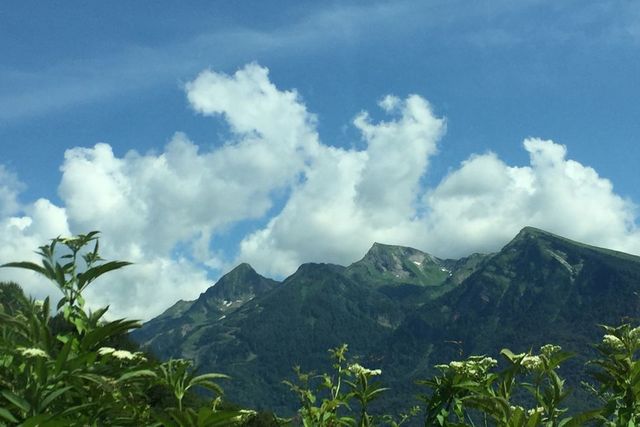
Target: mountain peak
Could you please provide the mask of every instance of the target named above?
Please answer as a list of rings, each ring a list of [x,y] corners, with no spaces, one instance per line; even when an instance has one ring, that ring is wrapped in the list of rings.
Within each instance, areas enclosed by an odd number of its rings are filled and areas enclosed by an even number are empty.
[[[565,238],[544,230],[529,226],[525,226],[527,227],[522,228],[518,234],[504,247],[507,248],[511,248],[515,246],[519,246],[526,243],[535,241],[540,242],[562,241],[574,243]]]
[[[244,295],[255,295],[260,294],[267,290],[272,288],[277,282],[262,276],[255,271],[249,263],[242,263],[223,276],[212,286],[205,291],[201,296],[206,300],[213,298],[220,300],[232,300],[237,299]]]
[[[439,262],[438,258],[414,248],[404,246],[384,244],[375,242],[365,255],[359,262],[372,262],[376,264],[387,264],[390,262],[396,263],[403,259],[415,262],[421,263],[425,261],[432,263],[437,263]]]
[[[556,236],[544,230],[540,229],[530,226],[524,226],[520,231],[515,237],[514,239],[529,237],[552,236]]]
[[[250,275],[258,275],[258,274],[249,263],[243,262],[238,265],[230,271],[224,276],[226,276],[230,274],[236,275],[240,274],[245,275],[249,274]]]
[[[447,278],[450,273],[441,260],[429,254],[413,248],[403,246],[383,244],[376,241],[362,259],[350,265],[347,269],[351,277],[381,285],[398,284],[408,284],[421,286],[441,284]]]

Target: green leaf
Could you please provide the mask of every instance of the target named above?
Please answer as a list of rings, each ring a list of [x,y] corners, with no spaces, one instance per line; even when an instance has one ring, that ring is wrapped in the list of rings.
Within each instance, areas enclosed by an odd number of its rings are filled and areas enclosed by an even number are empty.
[[[0,393],[6,399],[21,410],[26,413],[31,409],[31,405],[24,399],[8,390],[1,390]]]
[[[48,274],[46,269],[39,265],[32,262],[11,262],[0,265],[0,268],[20,268],[34,271],[50,279],[54,278]]]
[[[57,304],[56,309],[59,310],[66,304],[68,300],[67,297],[64,297],[60,299],[60,300]]]
[[[124,334],[130,330],[140,327],[140,323],[135,320],[119,319],[100,326],[90,331],[85,335],[80,344],[82,349],[87,350],[91,350],[100,343],[111,337]]]
[[[101,275],[111,271],[116,270],[121,268],[133,264],[125,261],[111,261],[104,264],[91,268],[84,272],[78,275],[78,281],[79,291],[82,291],[90,283]]]
[[[51,403],[57,398],[68,391],[69,390],[73,388],[73,386],[67,386],[53,391],[46,396],[41,403],[40,406],[39,410],[42,411],[46,409],[50,403]]]
[[[145,377],[149,377],[154,378],[158,377],[156,373],[150,370],[144,369],[146,370],[139,370],[126,373],[120,376],[116,381],[118,383],[126,381],[132,378]]]
[[[62,420],[55,422],[57,421],[52,421],[52,416],[45,414],[40,414],[29,418],[22,423],[19,427],[56,427],[60,426],[61,427],[65,425]]]
[[[195,377],[190,381],[193,383],[198,383],[209,380],[218,379],[229,379],[231,378],[227,375],[218,373],[206,373],[208,374],[203,374]]]
[[[60,264],[56,262],[55,267],[55,279],[60,286],[62,288],[66,287],[67,282],[66,280],[65,273],[63,268]]]
[[[539,425],[541,420],[542,414],[536,411],[528,420],[526,424],[526,427],[535,427]]]
[[[603,410],[595,410],[589,411],[576,415],[576,416],[563,419],[559,424],[559,427],[578,427],[584,425],[587,421],[591,420],[596,419],[601,415],[602,411]]]
[[[18,424],[18,420],[11,414],[12,413],[5,408],[1,407],[0,408],[0,417],[1,417],[10,422]]]
[[[56,359],[55,366],[55,374],[58,375],[62,372],[63,367],[66,362],[74,341],[73,339],[67,339],[59,353]]]

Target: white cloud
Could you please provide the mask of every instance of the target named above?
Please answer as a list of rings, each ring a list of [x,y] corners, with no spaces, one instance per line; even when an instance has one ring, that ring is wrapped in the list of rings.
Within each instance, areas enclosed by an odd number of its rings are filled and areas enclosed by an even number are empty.
[[[9,171],[2,165],[0,165],[0,218],[17,213],[19,211],[20,207],[18,200],[18,195],[24,186],[13,173]]]
[[[57,236],[70,234],[65,209],[54,205],[46,199],[40,199],[29,205],[21,206],[19,210],[25,214],[23,215],[0,217],[0,263],[15,261],[29,261],[38,262],[39,258],[35,253],[39,246],[48,243],[50,239]],[[57,301],[61,295],[55,286],[33,272],[12,268],[0,269],[0,281],[14,281],[24,285],[31,294],[38,298],[51,297],[53,301]]]
[[[111,303],[121,313],[146,317],[161,310],[179,298],[194,298],[210,284],[201,265],[220,266],[221,260],[208,249],[215,234],[238,221],[260,218],[271,208],[273,194],[294,184],[319,147],[313,116],[309,114],[295,92],[280,91],[269,81],[267,69],[251,64],[231,76],[206,71],[186,86],[187,94],[195,110],[207,115],[222,115],[231,126],[233,138],[218,148],[205,152],[179,132],[160,154],[130,152],[122,157],[116,157],[108,144],[100,143],[91,148],[74,148],[66,151],[59,192],[66,208],[65,215],[73,231],[82,232],[96,229],[102,232],[102,249],[105,257],[132,260],[136,265],[119,272],[106,289],[95,290],[95,296],[103,303]],[[129,305],[135,296],[156,293],[161,295],[139,308]],[[171,255],[178,244],[185,249],[188,259],[171,260]],[[47,218],[29,217],[31,227],[45,227]]]
[[[416,207],[421,191],[419,181],[427,169],[429,159],[437,150],[436,144],[444,129],[444,122],[434,116],[427,102],[418,96],[413,95],[404,100],[392,97],[385,97],[380,104],[383,109],[398,116],[389,122],[371,123],[367,113],[362,113],[353,121],[368,145],[364,151],[338,149],[324,146],[306,171],[305,181],[294,188],[292,194],[282,212],[268,224],[266,228],[246,237],[241,244],[240,258],[248,260],[265,273],[279,275],[291,273],[303,261],[318,261],[345,263],[362,255],[374,240],[406,244],[417,243],[414,237],[417,230]]]
[[[629,252],[640,253],[640,234],[636,225],[636,207],[632,202],[616,195],[610,182],[598,175],[596,171],[575,161],[566,159],[566,147],[553,142],[537,139],[526,139],[523,145],[530,155],[530,167],[512,167],[505,164],[492,153],[471,157],[442,181],[429,195],[425,201],[431,212],[427,220],[429,237],[424,246],[429,249],[447,256],[460,256],[472,251],[495,251],[525,225],[535,226],[584,242],[613,248]]]
[[[136,262],[102,282],[97,282],[89,293],[94,305],[112,304],[112,315],[147,318],[160,312],[178,299],[193,299],[210,285],[204,266],[228,265],[233,254],[213,253],[217,234],[240,221],[267,220],[267,225],[243,237],[235,261],[248,261],[266,275],[287,275],[301,263],[311,261],[347,264],[361,257],[374,241],[412,246],[445,258],[466,255],[473,251],[496,251],[526,225],[532,225],[585,242],[640,254],[640,235],[635,204],[616,195],[611,183],[591,168],[567,158],[567,148],[554,142],[528,138],[523,144],[530,157],[529,166],[508,166],[495,153],[473,154],[432,189],[422,184],[445,130],[445,120],[436,116],[427,101],[415,94],[403,99],[391,96],[381,99],[380,106],[390,118],[375,123],[365,111],[353,120],[367,146],[361,150],[339,148],[320,143],[313,114],[309,113],[297,92],[279,90],[269,79],[268,70],[252,63],[230,76],[206,70],[186,86],[187,97],[195,111],[207,116],[220,116],[228,123],[232,133],[230,140],[206,152],[179,132],[160,153],[140,153],[132,151],[118,158],[107,143],[66,150],[59,190],[63,208],[43,199],[23,206],[17,201],[21,186],[16,178],[0,167],[0,262],[36,258],[32,251],[52,237],[97,229],[102,231],[102,252],[107,259],[121,259]],[[51,290],[28,274],[0,270],[0,280],[17,280],[40,298]],[[275,205],[275,195],[288,195],[281,208]]]

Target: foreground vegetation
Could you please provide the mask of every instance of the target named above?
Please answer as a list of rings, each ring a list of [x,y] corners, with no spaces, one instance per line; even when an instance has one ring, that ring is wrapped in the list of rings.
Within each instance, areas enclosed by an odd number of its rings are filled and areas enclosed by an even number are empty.
[[[640,328],[626,324],[618,327],[605,327],[603,341],[595,345],[601,357],[587,363],[594,383],[584,385],[600,398],[601,405],[587,412],[573,415],[563,404],[569,393],[559,373],[560,365],[571,356],[556,345],[545,345],[535,352],[516,354],[506,349],[501,351],[501,363],[491,357],[477,356],[437,366],[439,374],[427,380],[417,381],[426,388],[421,407],[406,408],[406,412],[389,415],[376,414],[371,408],[374,401],[389,392],[377,379],[381,371],[367,368],[348,359],[346,345],[330,350],[334,372],[321,374],[307,373],[296,367],[297,380],[286,383],[301,402],[296,418],[286,420],[249,410],[238,409],[224,400],[221,384],[229,378],[219,373],[197,374],[190,361],[179,359],[160,362],[138,351],[126,338],[129,331],[141,325],[135,321],[122,319],[111,321],[103,320],[108,307],[93,311],[86,310],[83,293],[88,286],[105,273],[127,266],[127,262],[101,260],[96,232],[69,238],[57,238],[39,249],[42,263],[18,262],[3,265],[31,270],[48,278],[64,295],[53,311],[48,299],[41,302],[26,298],[17,284],[2,284],[0,291],[0,425],[47,426],[157,425],[170,426],[209,426],[301,424],[305,426],[396,426],[418,422],[427,426],[496,425],[501,426],[573,426],[588,423],[611,426],[631,426],[640,424]],[[207,395],[193,393],[197,389],[209,391]]]

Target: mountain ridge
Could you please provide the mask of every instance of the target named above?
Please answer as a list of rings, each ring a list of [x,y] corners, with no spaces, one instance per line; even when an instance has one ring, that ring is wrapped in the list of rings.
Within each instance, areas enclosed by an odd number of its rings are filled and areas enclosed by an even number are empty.
[[[456,260],[443,260],[413,248],[375,243],[363,258],[346,267],[333,264],[307,263],[281,282],[269,281],[247,265],[224,276],[184,311],[184,303],[173,310],[174,316],[155,318],[132,336],[162,357],[192,357],[203,371],[217,371],[231,374],[235,379],[227,388],[230,397],[240,403],[286,413],[291,410],[292,397],[280,381],[291,377],[291,366],[300,365],[306,370],[327,371],[326,350],[344,343],[350,344],[350,353],[366,366],[381,367],[385,375],[383,379],[396,391],[385,403],[391,407],[409,400],[416,391],[413,380],[430,375],[433,365],[470,354],[495,354],[504,346],[520,351],[552,341],[574,351],[589,354],[592,349],[584,347],[599,336],[598,323],[615,323],[623,317],[640,317],[640,257],[582,244],[533,227],[525,227],[497,253],[475,254]],[[241,302],[222,313],[218,304],[203,303],[216,292],[222,295],[227,282],[241,289],[254,289],[249,284],[236,282],[243,277],[248,281],[257,280],[259,292],[247,292]],[[568,364],[575,372],[579,361]],[[576,386],[580,378],[568,378]]]

